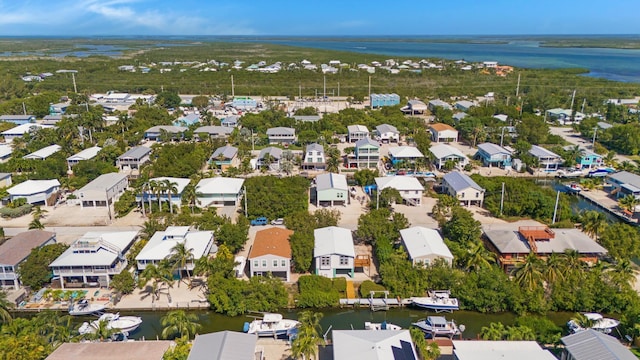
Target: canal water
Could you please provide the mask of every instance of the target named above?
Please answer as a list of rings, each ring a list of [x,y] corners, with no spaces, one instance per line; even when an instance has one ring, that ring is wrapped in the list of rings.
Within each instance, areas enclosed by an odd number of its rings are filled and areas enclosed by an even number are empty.
[[[620,219],[596,205],[580,196],[575,194],[569,194],[565,186],[565,185],[574,181],[568,180],[562,181],[558,179],[536,179],[535,183],[542,186],[549,187],[556,191],[559,191],[568,195],[570,199],[570,204],[571,208],[576,215],[583,211],[593,210],[598,211],[604,214],[607,220],[611,223],[620,222]]]

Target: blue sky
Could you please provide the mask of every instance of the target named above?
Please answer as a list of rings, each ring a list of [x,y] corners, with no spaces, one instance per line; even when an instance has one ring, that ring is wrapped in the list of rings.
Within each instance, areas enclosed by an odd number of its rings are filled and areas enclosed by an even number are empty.
[[[637,0],[612,0],[606,1],[584,0],[462,0],[418,1],[341,0],[308,1],[278,0],[182,0],[178,1],[160,0],[0,0],[0,36],[41,35],[65,35],[70,36],[97,35],[455,35],[518,34],[640,34],[640,26],[637,20]]]

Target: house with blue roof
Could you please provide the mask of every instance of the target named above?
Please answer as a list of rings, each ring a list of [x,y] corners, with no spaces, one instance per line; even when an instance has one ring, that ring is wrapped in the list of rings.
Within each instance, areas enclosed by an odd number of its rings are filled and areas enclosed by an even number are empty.
[[[483,143],[478,145],[478,150],[474,157],[482,161],[484,166],[490,167],[495,166],[503,168],[511,168],[511,158],[512,152],[498,145],[491,143]]]
[[[468,205],[466,206],[475,205],[482,206],[484,198],[485,189],[481,187],[467,175],[461,172],[455,171],[446,174],[442,179],[442,192],[456,198],[462,203]]]

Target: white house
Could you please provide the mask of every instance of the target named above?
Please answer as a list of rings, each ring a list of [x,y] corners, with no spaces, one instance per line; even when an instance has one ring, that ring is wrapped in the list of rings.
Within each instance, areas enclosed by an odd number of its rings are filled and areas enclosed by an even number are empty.
[[[282,278],[285,282],[290,282],[291,252],[291,248],[289,238],[293,233],[293,231],[277,227],[267,229],[256,232],[254,241],[249,252],[248,258],[250,269],[250,276],[265,276],[270,273],[272,276]]]
[[[329,203],[332,207],[335,203],[341,204],[345,204],[349,203],[349,195],[347,181],[345,175],[330,173],[326,173],[316,176],[316,206],[320,206],[320,204],[325,204]]]
[[[186,360],[264,360],[264,348],[256,345],[258,339],[256,335],[232,331],[221,331],[217,332],[204,334],[196,334],[196,335]]]
[[[332,330],[333,348],[333,355],[330,359],[337,360],[351,360],[356,359],[379,360],[414,360],[419,358],[409,330],[388,330],[382,331],[360,330]]]
[[[413,115],[417,113],[422,114],[426,111],[428,110],[428,106],[423,102],[419,100],[415,99],[413,100],[409,100],[407,105],[400,110],[404,113]]]
[[[451,265],[453,260],[453,256],[437,230],[419,226],[415,226],[410,228],[400,230],[402,243],[407,252],[410,259],[414,266],[419,265],[424,265],[428,266],[438,259],[442,259]]]
[[[546,171],[552,171],[556,170],[563,164],[563,160],[561,156],[551,151],[537,145],[532,145],[530,150],[528,152],[529,154],[538,160],[538,165],[541,170]]]
[[[348,133],[348,142],[356,142],[363,139],[368,138],[369,138],[370,134],[369,131],[366,126],[362,125],[349,125],[348,127],[347,125]]]
[[[194,134],[196,134],[200,140],[206,140],[201,138],[201,134],[208,134],[209,137],[213,139],[222,139],[226,138],[231,135],[234,129],[233,127],[223,126],[203,126],[194,130]]]
[[[398,142],[400,138],[400,134],[396,127],[392,125],[386,124],[381,124],[376,127],[376,140],[381,141],[379,142],[385,143]]]
[[[462,203],[466,203],[466,205],[470,205],[475,204],[481,207],[484,199],[485,189],[482,188],[466,174],[456,171],[446,174],[442,179],[442,184],[443,192],[456,198]]]
[[[238,207],[243,191],[242,191],[244,179],[237,178],[215,177],[200,180],[196,186],[196,192],[198,195],[198,207],[207,207],[211,206],[215,207],[230,206]]]
[[[137,238],[138,231],[92,231],[86,233],[78,239],[64,252],[49,265],[54,275],[60,277],[61,287],[79,287],[86,284],[96,287],[108,287],[112,278],[127,268],[128,263],[125,255]]]
[[[28,204],[37,205],[47,205],[47,200],[59,190],[60,184],[56,178],[52,180],[27,180],[12,187],[7,190],[10,196],[10,201],[14,201],[19,198],[25,198]]]
[[[80,161],[89,160],[95,157],[99,153],[102,148],[97,146],[95,146],[83,150],[78,153],[67,158],[68,169],[71,169],[75,165],[79,163]]]
[[[13,147],[9,144],[0,144],[0,163],[2,163],[8,160],[13,152]]]
[[[435,159],[435,165],[438,169],[442,169],[448,161],[451,161],[458,166],[463,167],[468,164],[469,160],[466,155],[456,148],[452,146],[445,144],[438,144],[430,147],[430,151],[433,155]]]
[[[34,133],[41,129],[46,128],[54,128],[54,126],[43,125],[28,123],[26,124],[22,124],[2,132],[2,136],[5,140],[5,142],[11,142],[15,138],[21,137],[25,134],[30,133]]]
[[[175,187],[175,193],[171,193],[171,203],[175,206],[181,206],[182,200],[182,194],[187,185],[190,183],[190,179],[186,178],[162,177],[155,178],[149,179],[149,183],[165,184],[167,182]],[[159,195],[161,202],[169,202],[169,191],[164,190],[159,194],[148,190],[141,194],[136,194],[136,201],[139,202],[143,200],[147,202],[151,201],[157,203]]]
[[[227,144],[225,146],[217,148],[209,159],[209,163],[216,166],[222,171],[226,171],[230,167],[238,167],[240,164],[240,160],[238,156],[238,148],[232,146]]]
[[[274,147],[267,147],[263,149],[259,153],[256,164],[257,168],[268,166],[270,170],[278,170],[280,167],[280,160],[282,157],[282,149]],[[267,162],[267,154],[269,159]]]
[[[453,340],[453,358],[457,360],[478,360],[509,359],[532,360],[558,360],[549,350],[543,348],[535,341],[497,341],[475,340]],[[605,359],[605,357],[596,357],[589,357],[590,360],[601,359]]]
[[[180,243],[184,244],[187,249],[192,249],[193,259],[185,264],[186,271],[192,271],[198,259],[204,256],[208,256],[214,244],[214,231],[191,231],[188,226],[170,226],[164,231],[159,231],[154,234],[145,246],[136,257],[137,269],[141,271],[145,269],[148,264],[152,264],[156,265],[162,260],[171,256],[175,246]]]
[[[139,169],[142,165],[150,160],[151,148],[146,147],[142,146],[132,148],[117,158],[116,162],[116,166],[122,170]]]
[[[444,142],[448,143],[449,142],[458,142],[458,131],[450,125],[442,123],[437,123],[436,124],[432,124],[429,128],[432,135],[432,140],[437,143]]]
[[[333,278],[340,275],[354,276],[355,250],[351,230],[333,226],[313,230],[314,231],[314,246],[315,272],[318,275]]]
[[[0,288],[7,289],[18,289],[22,286],[17,272],[19,265],[27,259],[33,249],[56,243],[56,233],[40,230],[29,230],[17,234],[4,242],[0,246]]]
[[[295,142],[296,138],[295,129],[287,127],[276,127],[267,129],[266,133],[270,144],[279,144],[277,143],[286,144],[291,144]]]
[[[22,157],[25,159],[42,160],[44,160],[55,153],[61,150],[61,146],[54,144],[38,150]]]
[[[106,207],[111,206],[128,187],[128,178],[126,174],[116,173],[107,173],[98,177],[74,193],[79,200],[82,207]]]
[[[433,112],[436,108],[440,107],[449,110],[453,110],[452,106],[448,103],[442,100],[439,99],[429,100],[427,107],[428,105],[429,110]]]
[[[148,140],[156,141],[173,140],[178,140],[182,138],[185,131],[189,130],[187,127],[170,125],[159,125],[150,128],[145,131],[144,138]],[[164,134],[166,134],[167,139],[163,139]]]
[[[326,166],[326,161],[325,156],[324,149],[322,145],[315,143],[311,144],[307,145],[306,150],[304,155],[304,159],[301,165],[301,169],[319,170],[323,170]]]
[[[410,176],[388,176],[384,177],[377,177],[375,180],[377,187],[380,192],[387,188],[397,189],[404,201],[408,204],[416,206],[421,206],[421,200],[423,196],[424,188],[417,178]]]
[[[393,164],[404,161],[412,163],[419,159],[424,158],[424,155],[416,147],[408,146],[400,146],[396,147],[389,147],[389,157]]]

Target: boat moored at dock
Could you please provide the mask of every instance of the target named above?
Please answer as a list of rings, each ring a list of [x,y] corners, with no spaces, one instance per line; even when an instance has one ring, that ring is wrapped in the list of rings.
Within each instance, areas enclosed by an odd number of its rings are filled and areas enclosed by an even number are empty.
[[[413,306],[426,309],[432,310],[438,312],[451,312],[459,309],[459,303],[457,299],[450,297],[450,292],[447,290],[443,291],[430,291],[427,297],[417,297],[411,298]]]
[[[253,321],[244,323],[243,332],[250,334],[255,334],[260,337],[277,337],[289,335],[294,329],[298,327],[299,323],[298,321],[289,319],[284,319],[281,314],[271,313],[265,313],[262,318],[257,318]]]

